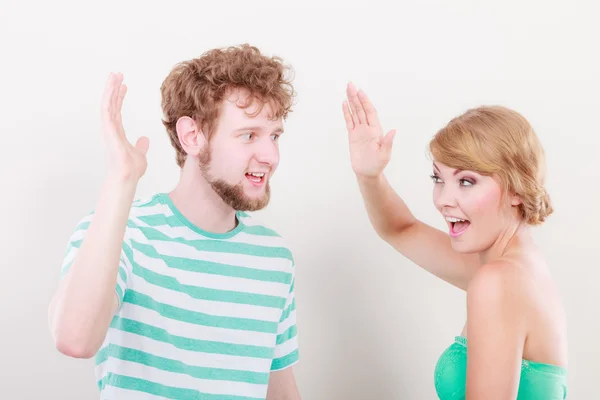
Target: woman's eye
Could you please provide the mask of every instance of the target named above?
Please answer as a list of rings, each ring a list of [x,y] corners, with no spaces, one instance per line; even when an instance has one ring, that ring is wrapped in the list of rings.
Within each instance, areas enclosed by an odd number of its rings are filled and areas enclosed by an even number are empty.
[[[461,179],[460,182],[461,186],[471,186],[475,183],[470,180],[466,179]]]
[[[431,175],[430,176],[430,177],[434,183],[440,183],[442,182],[440,178],[440,177],[436,176],[438,175],[433,174]]]

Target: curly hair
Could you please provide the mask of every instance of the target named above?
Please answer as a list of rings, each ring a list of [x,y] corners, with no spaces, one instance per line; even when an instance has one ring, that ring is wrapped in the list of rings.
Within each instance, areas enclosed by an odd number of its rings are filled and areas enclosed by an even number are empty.
[[[487,176],[498,176],[503,185],[505,193],[512,193],[518,195],[521,201],[519,208],[521,217],[527,224],[536,225],[543,223],[553,210],[549,196],[544,187],[545,173],[545,154],[536,134],[527,120],[520,114],[513,110],[499,106],[484,106],[469,110],[451,121],[434,136],[429,145],[429,149],[434,159],[453,168],[474,171]]]
[[[256,47],[244,43],[243,45],[209,50],[197,58],[182,62],[176,65],[161,85],[161,92],[163,116],[162,122],[165,126],[171,142],[176,151],[176,162],[181,167],[185,164],[186,154],[179,141],[176,129],[177,120],[184,116],[192,117],[201,127],[208,140],[213,135],[218,120],[221,102],[235,89],[241,89],[248,92],[247,101],[239,106],[245,109],[257,101],[259,105],[256,112],[252,116],[258,115],[265,103],[269,103],[273,111],[272,119],[286,118],[291,109],[295,94],[290,77],[286,76],[286,72],[291,71],[291,67],[284,65],[281,58],[262,55]]]

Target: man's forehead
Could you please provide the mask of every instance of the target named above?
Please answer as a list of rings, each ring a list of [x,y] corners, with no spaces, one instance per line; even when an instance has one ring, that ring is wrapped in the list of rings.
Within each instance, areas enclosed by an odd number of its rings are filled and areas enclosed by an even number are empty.
[[[247,104],[249,100],[251,93],[248,89],[242,88],[233,88],[228,90],[226,94],[225,101],[235,104],[239,106]]]
[[[229,94],[229,96],[224,101],[223,106],[225,113],[237,114],[242,119],[250,121],[255,121],[258,119],[267,119],[269,124],[282,125],[282,118],[274,119],[275,111],[272,102],[268,101],[264,102],[262,100],[255,97],[250,97],[250,93],[246,90],[240,89],[236,89],[236,91]]]

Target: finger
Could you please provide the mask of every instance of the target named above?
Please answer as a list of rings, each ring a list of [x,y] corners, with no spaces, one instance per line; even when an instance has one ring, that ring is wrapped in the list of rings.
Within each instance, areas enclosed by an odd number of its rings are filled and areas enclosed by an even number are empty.
[[[123,101],[127,91],[127,86],[125,85],[121,85],[120,88],[115,107],[115,113],[114,111],[115,119],[116,123],[120,133],[124,135],[124,131],[122,125],[122,113],[121,113]]]
[[[101,104],[101,114],[103,122],[108,122],[110,114],[110,106],[112,95],[113,87],[114,89],[113,82],[115,78],[114,73],[110,73],[107,80],[104,91]]]
[[[345,103],[348,108],[350,112],[350,116],[353,123],[353,127],[359,124],[358,116],[355,114],[355,110],[352,109],[352,104],[348,101],[351,97],[351,92],[350,85],[352,84],[348,84],[346,92],[347,99],[348,99]]]
[[[121,113],[123,101],[128,89],[126,85],[122,84],[119,89],[119,92],[117,98],[115,111],[119,116]]]
[[[349,102],[345,101],[343,103],[343,111],[347,129],[350,133],[354,128],[354,124],[348,103]]]
[[[351,82],[348,86],[348,97],[353,114],[355,117],[355,121],[362,124],[367,122],[365,113],[359,100],[357,94],[357,89]]]
[[[393,129],[386,134],[383,140],[383,146],[387,151],[391,151],[392,146],[394,138],[396,134],[396,130],[394,129]]]
[[[356,104],[353,100],[356,96],[356,88],[352,82],[350,82],[347,86],[347,93],[348,103],[351,110],[351,114],[353,118],[353,121],[355,125],[361,123],[358,113],[358,107],[357,109]]]
[[[360,102],[365,112],[366,118],[367,123],[371,126],[379,126],[379,121],[376,109],[372,104],[366,94],[361,90],[359,90],[357,95]]]
[[[135,148],[139,150],[144,156],[146,155],[149,147],[149,138],[144,136],[142,136],[136,141]]]
[[[117,73],[116,75],[115,73],[115,79],[113,82],[113,88],[111,98],[111,109],[110,111],[112,118],[115,118],[117,106],[117,103],[119,95],[120,89],[123,79],[123,77],[121,73]]]

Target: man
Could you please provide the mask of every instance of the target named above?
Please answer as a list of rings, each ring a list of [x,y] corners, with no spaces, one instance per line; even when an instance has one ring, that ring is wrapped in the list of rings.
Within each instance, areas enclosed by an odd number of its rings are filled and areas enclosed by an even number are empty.
[[[294,399],[300,399],[291,366],[298,361],[294,291],[295,270],[292,254],[278,234],[257,222],[244,211],[260,210],[269,203],[269,181],[279,162],[278,139],[284,130],[282,122],[291,110],[293,87],[284,75],[286,68],[279,58],[263,56],[256,48],[247,45],[211,51],[175,67],[161,86],[164,124],[175,149],[177,162],[181,169],[180,181],[171,193],[159,193],[146,200],[134,200],[137,183],[146,170],[147,138],[141,137],[134,146],[127,141],[121,121],[121,107],[126,90],[121,74],[110,74],[102,102],[103,132],[109,155],[109,171],[95,211],[81,221],[70,240],[64,262],[61,281],[48,309],[51,331],[58,350],[71,357],[96,358],[96,374],[102,399]]]

